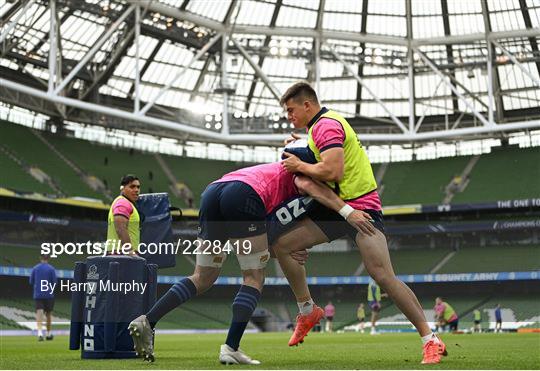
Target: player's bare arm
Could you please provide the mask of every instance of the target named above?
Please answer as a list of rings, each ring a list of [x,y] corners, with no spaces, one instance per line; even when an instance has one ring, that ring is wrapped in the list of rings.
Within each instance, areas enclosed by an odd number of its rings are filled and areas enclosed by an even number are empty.
[[[129,221],[125,216],[121,215],[115,215],[114,218],[114,223],[115,229],[121,241],[121,244],[124,245],[127,243],[131,243],[131,242],[128,231],[128,225]]]
[[[335,147],[337,148],[331,148],[321,153],[321,161],[315,164],[309,164],[300,160],[298,157],[288,153],[283,153],[287,158],[281,163],[287,171],[294,173],[301,173],[314,179],[327,182],[338,182],[343,178],[344,172],[344,153],[343,148]]]
[[[309,178],[309,177],[300,175],[295,178],[295,185],[300,191],[308,194],[321,204],[339,213],[347,204],[341,199],[328,187],[322,183]],[[375,235],[375,228],[371,222],[371,216],[366,212],[359,210],[352,210],[346,218],[347,222],[357,229],[361,233],[370,236]]]

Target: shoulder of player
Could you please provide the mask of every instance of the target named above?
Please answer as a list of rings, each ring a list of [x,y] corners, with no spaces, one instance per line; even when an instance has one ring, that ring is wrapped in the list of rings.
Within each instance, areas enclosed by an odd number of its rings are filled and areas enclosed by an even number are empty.
[[[312,133],[311,133],[313,137],[319,137],[324,136],[327,132],[340,133],[344,136],[345,135],[345,131],[342,125],[339,121],[329,118],[321,118],[313,128]]]
[[[328,117],[321,117],[317,122],[313,129],[314,130],[319,130],[326,127],[328,128],[333,127],[344,129],[341,123],[336,119]]]
[[[134,204],[126,198],[124,197],[120,197],[122,198],[118,198],[113,204],[112,207],[124,207],[131,210],[134,209]]]

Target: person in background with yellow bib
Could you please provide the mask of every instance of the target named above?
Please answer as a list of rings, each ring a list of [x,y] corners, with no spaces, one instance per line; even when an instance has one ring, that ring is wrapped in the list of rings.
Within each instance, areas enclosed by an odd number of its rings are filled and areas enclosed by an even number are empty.
[[[357,318],[359,322],[359,329],[357,329],[357,333],[359,331],[362,333],[364,333],[365,320],[365,313],[364,304],[362,303],[360,303],[358,308],[357,309]]]
[[[392,267],[385,235],[381,204],[377,189],[377,184],[367,155],[355,132],[346,119],[336,112],[321,106],[316,93],[307,82],[298,82],[290,87],[281,98],[280,105],[285,109],[288,119],[296,129],[307,129],[308,145],[317,160],[315,164],[305,162],[291,153],[285,153],[286,159],[282,162],[283,168],[292,173],[300,173],[317,181],[325,183],[347,204],[337,213],[324,207],[316,206],[306,213],[308,217],[300,221],[292,231],[280,237],[273,247],[280,265],[295,295],[300,311],[294,333],[289,342],[289,346],[297,345],[302,342],[309,331],[320,319],[321,310],[312,300],[307,284],[305,268],[290,254],[301,250],[348,235],[356,242],[368,273],[389,296],[416,328],[422,340],[423,346],[423,363],[439,363],[442,355],[447,355],[445,344],[431,331],[422,308],[413,291],[396,277]],[[344,219],[356,209],[369,214],[357,229],[348,226]],[[287,141],[294,141],[300,137],[294,136]]]
[[[121,194],[112,202],[108,216],[107,245],[107,251],[111,254],[123,254],[136,255],[138,250],[140,239],[140,216],[135,205],[139,197],[140,189],[140,180],[134,175],[129,174],[122,177],[120,188]]]

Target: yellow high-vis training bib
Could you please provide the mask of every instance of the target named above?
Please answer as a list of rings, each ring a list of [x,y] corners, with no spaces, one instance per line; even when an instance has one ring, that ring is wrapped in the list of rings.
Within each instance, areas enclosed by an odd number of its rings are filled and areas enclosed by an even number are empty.
[[[140,240],[140,216],[134,204],[133,207],[133,211],[129,218],[128,227],[128,234],[130,238],[131,243],[132,251],[138,251],[139,244]],[[114,248],[116,251],[120,239],[116,231],[114,223],[114,219],[113,208],[116,202],[121,199],[125,199],[130,202],[128,199],[121,195],[115,199],[111,205],[108,216],[107,242],[108,240],[107,250],[110,251]]]
[[[336,121],[341,124],[345,133],[345,139],[343,144],[344,156],[344,175],[342,179],[339,183],[331,182],[326,182],[330,187],[335,190],[341,199],[346,200],[354,200],[377,189],[377,184],[367,155],[362,145],[355,132],[345,118],[333,111],[329,110],[322,113],[308,130],[308,145],[315,155],[318,162],[322,161],[321,160],[320,150],[316,146],[312,136],[312,131],[322,118],[326,118]]]

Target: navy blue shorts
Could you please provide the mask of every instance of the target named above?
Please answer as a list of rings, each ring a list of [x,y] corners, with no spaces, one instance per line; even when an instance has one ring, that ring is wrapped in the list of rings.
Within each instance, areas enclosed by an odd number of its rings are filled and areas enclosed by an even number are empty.
[[[198,237],[204,240],[217,241],[224,243],[230,239],[236,239],[252,237],[266,233],[266,209],[264,204],[259,195],[254,191],[252,187],[240,181],[230,181],[210,184],[205,190],[202,195],[201,204],[199,214],[199,230]]]
[[[457,331],[458,327],[459,320],[457,319],[453,321],[447,323],[449,327],[450,330],[453,331]]]
[[[331,241],[335,240],[346,235],[350,236],[355,241],[358,230],[348,223],[339,213],[327,208],[321,204],[316,203],[306,214],[323,232],[328,238]],[[382,212],[378,210],[374,210],[366,209],[367,210],[362,210],[370,215],[373,220],[373,226],[384,234],[385,232]]]
[[[368,304],[372,311],[379,312],[381,309],[381,305],[379,301],[369,301]]]
[[[42,309],[45,313],[49,313],[53,311],[55,302],[54,298],[49,298],[51,299],[35,299],[35,309],[37,310]]]

